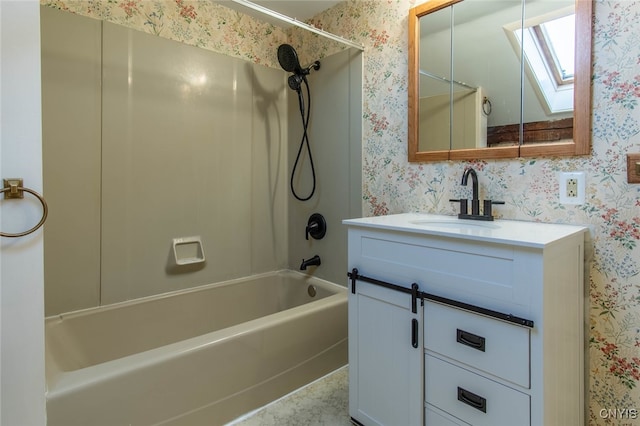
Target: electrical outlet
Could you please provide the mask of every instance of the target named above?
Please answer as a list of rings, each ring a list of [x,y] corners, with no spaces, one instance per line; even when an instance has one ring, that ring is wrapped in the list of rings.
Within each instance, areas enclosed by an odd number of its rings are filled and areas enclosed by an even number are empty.
[[[575,178],[571,178],[566,180],[566,194],[567,198],[577,198],[578,194],[578,180]]]
[[[585,191],[586,187],[585,182],[585,172],[563,172],[558,175],[559,185],[559,194],[560,202],[564,204],[584,204],[585,200]]]

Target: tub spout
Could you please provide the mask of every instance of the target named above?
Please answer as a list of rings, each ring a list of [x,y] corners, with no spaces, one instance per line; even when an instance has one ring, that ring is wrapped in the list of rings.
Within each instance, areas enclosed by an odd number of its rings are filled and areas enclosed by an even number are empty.
[[[306,270],[308,266],[318,266],[321,264],[321,260],[319,256],[315,254],[315,256],[307,260],[303,259],[300,268],[300,270]]]

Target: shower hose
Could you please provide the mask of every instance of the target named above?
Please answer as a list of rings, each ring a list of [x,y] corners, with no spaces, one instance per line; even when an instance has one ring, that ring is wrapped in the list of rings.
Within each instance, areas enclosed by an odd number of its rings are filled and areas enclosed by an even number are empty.
[[[305,103],[301,88],[299,85],[296,91],[298,95],[299,106],[303,128],[303,132],[293,169],[291,173],[290,186],[292,192],[295,198],[300,201],[307,201],[314,195],[316,187],[316,177],[312,154],[309,143],[308,132],[307,132],[310,115],[311,103],[311,95],[309,85],[306,78],[302,75],[302,81],[306,87],[308,104],[305,116]],[[294,184],[294,177],[299,164],[303,148],[304,148],[305,144],[308,152],[312,178],[312,188],[308,196],[304,197],[301,196],[296,192]]]

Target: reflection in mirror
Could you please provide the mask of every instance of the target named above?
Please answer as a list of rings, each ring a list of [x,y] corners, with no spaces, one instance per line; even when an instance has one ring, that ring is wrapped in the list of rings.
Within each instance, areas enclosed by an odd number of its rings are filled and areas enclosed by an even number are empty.
[[[531,104],[540,105],[543,109],[546,117],[565,113],[567,118],[571,118],[573,110],[574,56],[575,52],[574,45],[575,40],[574,35],[575,16],[573,6],[563,9],[557,9],[550,13],[535,16],[524,23],[524,31],[505,29],[517,53],[523,52],[526,59],[525,64],[526,75],[536,95],[538,101]]]
[[[591,31],[592,1],[559,0],[555,1],[526,0],[526,7],[518,0],[431,0],[411,9],[409,19],[409,161],[424,161],[450,159],[500,158],[546,155],[581,155],[589,153],[590,113]],[[570,19],[575,16],[575,44],[570,41],[568,54],[554,41],[553,22],[559,18]],[[561,21],[561,40],[573,39],[566,36],[568,24]],[[575,73],[565,60],[575,57]]]
[[[419,150],[447,150],[451,149],[452,116],[450,106],[452,97],[451,88],[451,38],[452,8],[446,8],[424,16],[420,21],[420,34],[422,35],[419,72],[420,76],[419,87],[420,92],[419,101],[420,120],[419,127],[431,129],[429,132],[420,132]]]
[[[519,57],[513,52],[502,28],[502,23],[521,20],[523,4],[521,0],[504,0],[496,1],[474,0],[466,0],[452,6],[454,15],[453,36],[453,80],[464,82],[474,88],[466,90],[466,96],[454,100],[454,128],[462,128],[464,123],[472,123],[473,133],[467,132],[466,138],[458,137],[452,139],[452,149],[479,148],[493,145],[494,141],[487,138],[493,134],[492,129],[504,125],[519,124],[521,119],[521,66]],[[517,133],[512,141],[507,141],[507,145],[517,145],[519,141]],[[456,105],[464,102],[464,107]]]
[[[572,1],[562,0],[552,2],[528,0],[524,24],[519,20],[510,25],[505,25],[504,30],[513,47],[513,53],[524,57],[523,102],[523,132],[521,138],[522,144],[565,141],[573,140],[573,105],[574,99],[573,60],[575,53],[574,35],[575,9]],[[563,37],[551,38],[548,24],[560,22],[563,27]],[[502,143],[497,131],[494,146]],[[563,59],[564,69],[559,69],[561,57]]]

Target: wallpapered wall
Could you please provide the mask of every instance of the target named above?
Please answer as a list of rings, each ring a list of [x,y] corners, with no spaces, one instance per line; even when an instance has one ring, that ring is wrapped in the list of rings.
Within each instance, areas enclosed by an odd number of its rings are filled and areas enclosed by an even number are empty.
[[[454,214],[456,208],[448,202],[449,198],[470,197],[469,190],[459,185],[464,166],[472,165],[480,174],[481,197],[507,201],[495,209],[498,215],[510,219],[587,224],[592,228],[592,261],[590,269],[590,331],[589,336],[590,368],[590,424],[633,425],[640,420],[640,249],[640,185],[626,184],[626,152],[640,152],[640,1],[596,1],[594,19],[593,111],[592,118],[593,155],[566,159],[539,158],[531,159],[413,164],[407,163],[407,13],[416,0],[348,0],[314,18],[312,24],[364,45],[363,106],[363,210],[367,216],[412,211]],[[163,1],[117,0],[102,1],[42,0],[45,4],[104,19],[269,66],[277,66],[276,46],[287,40],[297,48],[303,64],[327,55],[340,47],[302,30],[285,31],[206,1],[168,0]],[[587,175],[587,201],[581,207],[559,204],[556,173],[560,171],[585,171]],[[632,412],[614,417],[608,409],[638,410],[635,420]]]

